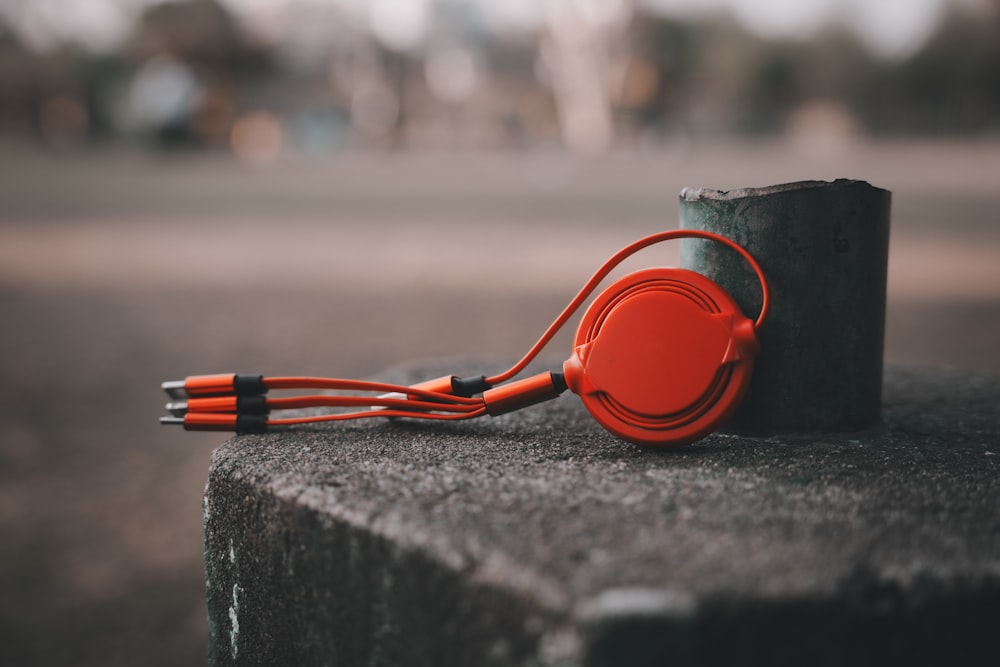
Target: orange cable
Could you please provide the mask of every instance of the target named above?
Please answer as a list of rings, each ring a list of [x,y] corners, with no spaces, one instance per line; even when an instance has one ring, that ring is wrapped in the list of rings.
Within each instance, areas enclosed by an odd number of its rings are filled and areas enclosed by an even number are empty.
[[[269,389],[304,389],[308,388],[350,391],[368,391],[388,393],[401,393],[415,396],[436,402],[469,405],[477,405],[481,404],[481,399],[464,397],[421,389],[409,386],[359,380],[298,376],[262,378],[264,385]]]
[[[470,412],[454,414],[427,413],[411,412],[403,410],[394,410],[372,411],[332,414],[304,417],[267,419],[267,426],[287,426],[314,423],[379,417],[386,418],[393,417],[438,420],[461,420],[474,418],[486,414],[485,407]]]
[[[469,404],[461,404],[410,400],[405,398],[350,396],[302,396],[298,397],[276,398],[267,398],[267,406],[273,410],[296,409],[320,407],[352,407],[375,406],[418,411],[422,410],[448,412],[470,412],[482,407],[482,399],[477,399],[477,403]]]
[[[665,241],[680,238],[699,238],[719,242],[738,252],[751,266],[757,275],[762,291],[762,303],[760,312],[755,322],[755,327],[760,327],[767,315],[770,305],[770,291],[761,267],[748,251],[728,238],[709,232],[698,230],[671,230],[647,236],[627,246],[611,257],[602,265],[520,361],[503,373],[486,378],[485,382],[492,385],[504,382],[519,374],[542,350],[611,271],[631,255],[649,246]]]

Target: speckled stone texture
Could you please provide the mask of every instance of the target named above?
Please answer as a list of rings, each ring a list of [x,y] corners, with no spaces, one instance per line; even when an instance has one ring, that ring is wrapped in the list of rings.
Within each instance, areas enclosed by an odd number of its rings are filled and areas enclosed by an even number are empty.
[[[718,434],[690,447],[672,451],[641,450],[603,433],[572,395],[504,417],[452,425],[373,421],[233,438],[216,451],[204,500],[211,664],[410,665],[880,665],[1000,664],[1000,377],[899,368],[887,372],[882,423],[875,429],[847,434],[753,438]],[[390,370],[384,379],[413,382],[453,370],[462,374],[493,369],[430,365]]]

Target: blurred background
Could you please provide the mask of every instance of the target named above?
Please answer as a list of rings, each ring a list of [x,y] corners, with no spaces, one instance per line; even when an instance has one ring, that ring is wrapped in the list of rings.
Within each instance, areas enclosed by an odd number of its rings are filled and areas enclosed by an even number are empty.
[[[1000,372],[1000,3],[996,0],[147,0],[0,0],[0,664],[167,665],[203,663],[207,644],[201,553],[201,498],[212,448],[224,438],[160,427],[161,381],[204,372],[367,376],[398,363],[435,357],[519,357],[605,257],[642,235],[677,225],[677,194],[683,186],[730,188],[839,177],[864,179],[894,192],[886,361]],[[639,263],[676,261],[676,248],[643,253]],[[569,351],[566,336],[556,342],[554,357]]]

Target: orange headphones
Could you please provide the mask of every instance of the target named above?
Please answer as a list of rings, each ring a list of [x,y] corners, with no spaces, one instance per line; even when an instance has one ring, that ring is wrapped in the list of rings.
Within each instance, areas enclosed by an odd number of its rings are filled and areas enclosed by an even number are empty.
[[[466,378],[447,376],[412,386],[343,379],[308,377],[271,377],[230,374],[193,376],[161,385],[173,400],[165,406],[172,416],[161,418],[161,423],[183,425],[185,429],[260,433],[276,427],[331,421],[381,417],[456,420],[502,414],[557,397],[567,388],[579,396],[592,416],[609,432],[641,446],[669,447],[687,444],[710,434],[731,416],[745,394],[759,347],[756,333],[767,316],[770,300],[768,283],[759,264],[745,249],[729,239],[709,232],[690,230],[673,230],[650,235],[620,250],[600,268],[519,362],[502,374]],[[721,286],[699,273],[679,268],[658,267],[638,271],[618,279],[594,299],[579,322],[572,353],[559,372],[553,371],[514,381],[616,266],[634,253],[653,244],[680,238],[699,238],[721,243],[738,252],[752,267],[761,285],[762,303],[756,321],[748,319]],[[271,411],[320,407],[355,408],[348,411],[281,418],[270,417]],[[268,390],[313,389],[354,392],[350,395],[326,394],[278,398],[267,396]]]

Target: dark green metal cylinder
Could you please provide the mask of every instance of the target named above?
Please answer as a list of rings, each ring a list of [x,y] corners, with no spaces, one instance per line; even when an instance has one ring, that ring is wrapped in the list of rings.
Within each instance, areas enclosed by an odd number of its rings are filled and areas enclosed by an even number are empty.
[[[862,181],[842,180],[830,182],[811,181],[729,191],[686,188],[680,195],[680,227],[723,234],[746,248],[761,264],[771,288],[771,313],[758,333],[761,347],[747,396],[726,428],[734,432],[756,434],[859,430],[877,424],[880,413],[891,193]],[[720,244],[687,238],[681,242],[681,265],[708,276],[728,291],[751,319],[759,312],[761,291],[754,273],[736,253]]]

